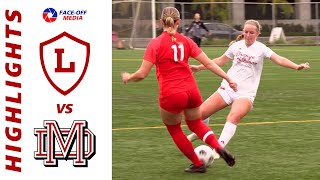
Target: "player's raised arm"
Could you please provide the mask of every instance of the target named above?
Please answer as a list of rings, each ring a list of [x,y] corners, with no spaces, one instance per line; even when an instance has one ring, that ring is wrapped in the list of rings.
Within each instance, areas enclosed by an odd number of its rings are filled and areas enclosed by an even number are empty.
[[[294,69],[296,70],[309,69],[310,67],[308,62],[300,64],[297,64],[286,58],[279,55],[275,53],[273,53],[270,58],[273,62],[281,66],[288,68]]]

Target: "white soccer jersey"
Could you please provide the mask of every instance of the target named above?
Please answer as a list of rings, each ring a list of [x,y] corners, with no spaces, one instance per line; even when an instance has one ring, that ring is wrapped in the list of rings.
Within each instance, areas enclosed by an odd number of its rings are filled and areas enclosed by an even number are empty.
[[[269,59],[274,52],[268,47],[261,43],[256,41],[249,47],[246,46],[244,40],[241,40],[232,44],[225,53],[228,58],[233,59],[232,67],[228,70],[227,74],[238,84],[238,90],[236,93],[241,96],[250,96],[255,97],[257,92],[263,67],[263,62],[265,58]],[[223,80],[221,84],[221,88],[225,88],[226,90],[233,91],[229,86],[226,80]]]

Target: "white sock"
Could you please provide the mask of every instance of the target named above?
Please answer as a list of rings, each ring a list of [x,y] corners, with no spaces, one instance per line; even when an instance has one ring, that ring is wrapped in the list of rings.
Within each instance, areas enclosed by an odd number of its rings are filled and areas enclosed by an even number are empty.
[[[225,124],[218,141],[219,141],[220,145],[223,147],[225,147],[228,143],[235,133],[237,127],[238,126],[232,123],[227,121]]]
[[[201,121],[207,125],[209,125],[209,122],[210,118],[209,117]]]

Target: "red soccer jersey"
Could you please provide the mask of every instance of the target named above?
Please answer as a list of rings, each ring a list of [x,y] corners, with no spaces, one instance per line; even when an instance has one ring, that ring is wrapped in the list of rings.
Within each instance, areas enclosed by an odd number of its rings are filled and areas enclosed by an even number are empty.
[[[172,37],[165,30],[161,35],[154,39],[150,41],[145,52],[144,56],[144,60],[148,60],[156,65],[156,72],[159,86],[160,94],[160,98],[168,96],[177,93],[189,90],[197,87],[195,80],[189,67],[188,61],[189,57],[195,57],[199,55],[202,51],[191,39],[182,35],[178,33],[175,34],[176,42],[172,42]]]

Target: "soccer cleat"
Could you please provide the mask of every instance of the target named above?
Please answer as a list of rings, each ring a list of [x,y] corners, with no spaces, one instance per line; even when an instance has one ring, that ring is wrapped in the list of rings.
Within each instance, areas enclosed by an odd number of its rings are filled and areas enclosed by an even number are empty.
[[[194,133],[191,134],[187,136],[187,137],[190,142],[192,142],[198,139],[199,139],[197,135]]]
[[[206,167],[203,163],[201,166],[195,166],[192,164],[187,168],[186,167],[185,172],[196,173],[205,173],[206,171]]]
[[[229,166],[234,166],[235,164],[235,157],[224,148],[220,148],[222,149],[218,149],[216,150],[219,155],[223,158],[228,165]]]

